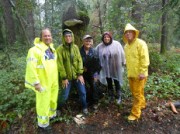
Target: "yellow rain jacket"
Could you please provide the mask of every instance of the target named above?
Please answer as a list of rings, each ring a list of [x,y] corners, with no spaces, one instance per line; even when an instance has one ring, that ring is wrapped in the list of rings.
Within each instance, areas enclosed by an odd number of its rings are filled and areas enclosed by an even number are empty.
[[[57,55],[52,43],[49,47],[42,42],[41,42],[39,38],[35,38],[34,43],[35,46],[31,48],[30,49],[27,56],[27,62],[25,80],[25,86],[30,89],[34,90],[36,93],[36,108],[38,121],[38,125],[41,127],[45,127],[49,125],[49,118],[55,116],[56,114],[57,103],[58,89],[58,78],[57,59]],[[36,83],[40,83],[42,87],[42,92],[35,90],[34,85],[34,84],[38,84]],[[50,57],[47,52],[48,49],[52,51],[52,53]]]
[[[149,60],[149,56],[148,49],[146,43],[142,40],[138,38],[139,34],[139,31],[132,26],[131,24],[127,24],[125,28],[124,33],[128,30],[132,30],[136,33],[134,41],[130,44],[128,44],[127,40],[123,34],[123,40],[125,43],[126,44],[124,48],[125,52],[126,62],[127,67],[128,77],[138,78],[139,73],[140,74],[145,74],[143,75],[148,76],[148,70]]]
[[[144,95],[144,88],[147,78],[148,74],[149,56],[148,52],[148,48],[145,42],[142,40],[138,38],[139,32],[138,30],[134,28],[131,24],[127,24],[125,28],[124,33],[129,30],[131,30],[135,31],[135,37],[133,41],[132,41],[130,45],[125,37],[125,35],[123,35],[123,39],[126,44],[124,48],[125,52],[126,61],[128,77],[129,81],[130,88],[133,98],[133,105],[132,107],[130,117],[129,115],[128,120],[132,120],[132,118],[136,119],[140,118],[141,114],[141,109],[145,108],[146,107],[146,103]],[[144,74],[146,76],[144,79],[140,80],[139,77],[140,74]]]

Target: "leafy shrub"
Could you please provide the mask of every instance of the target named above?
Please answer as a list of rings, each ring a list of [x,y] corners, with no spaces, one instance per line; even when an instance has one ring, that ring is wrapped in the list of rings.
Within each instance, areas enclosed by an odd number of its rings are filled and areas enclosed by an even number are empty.
[[[123,98],[127,98],[131,96],[131,94],[130,90],[129,83],[127,76],[127,71],[125,67],[125,69],[123,79],[123,83],[122,92],[122,96]]]
[[[156,72],[161,68],[163,61],[162,57],[160,56],[161,55],[156,52],[149,52],[150,63],[149,70],[150,74],[152,72]]]
[[[179,66],[180,60],[180,54],[178,53],[171,52],[167,53],[164,57],[165,61],[164,59],[165,63],[164,68],[163,69],[169,72],[176,72],[180,73],[180,64]]]
[[[147,99],[152,99],[150,98],[155,97],[167,99],[176,99],[180,97],[180,92],[179,88],[180,80],[178,79],[177,79],[180,75],[180,73],[176,73],[162,74],[161,75],[156,73],[154,73],[148,77],[148,81],[146,85],[146,92],[147,96],[146,94]]]
[[[180,59],[180,55],[177,53],[173,51],[170,51],[165,54],[166,55],[162,55],[159,53],[157,47],[159,46],[150,46],[149,49],[150,64],[149,68],[150,74],[154,72],[164,72],[162,73],[171,72],[180,72],[180,66],[179,68]]]
[[[10,121],[10,122],[14,120],[15,117],[21,117],[25,112],[27,110],[35,106],[34,105],[35,96],[33,92],[29,90],[25,90],[24,83],[25,62],[25,57],[14,57],[13,56],[11,65],[8,67],[4,67],[0,72],[0,81],[0,99],[1,97],[0,104],[0,119],[5,119]]]

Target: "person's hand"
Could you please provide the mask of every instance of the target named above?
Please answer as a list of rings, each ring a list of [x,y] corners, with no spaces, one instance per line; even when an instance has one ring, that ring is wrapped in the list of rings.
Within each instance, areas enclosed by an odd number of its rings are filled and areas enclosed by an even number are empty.
[[[85,84],[84,79],[82,75],[79,75],[77,79],[78,80],[80,81],[82,85]]]
[[[139,74],[139,80],[141,80],[145,79],[145,75],[143,74]]]
[[[62,86],[63,88],[67,88],[67,87],[69,83],[68,79],[64,80],[62,80]]]
[[[42,84],[38,83],[34,85],[35,90],[39,91],[39,93],[41,89],[41,85]]]

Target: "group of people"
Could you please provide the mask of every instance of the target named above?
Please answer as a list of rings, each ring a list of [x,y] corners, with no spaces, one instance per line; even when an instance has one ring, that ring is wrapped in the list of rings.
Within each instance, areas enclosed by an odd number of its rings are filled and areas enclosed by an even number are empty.
[[[96,48],[93,47],[93,37],[89,35],[86,35],[82,38],[83,44],[80,50],[74,42],[74,37],[73,32],[69,29],[64,29],[62,35],[62,45],[59,45],[57,49],[54,48],[52,41],[52,37],[50,29],[46,28],[41,31],[40,38],[35,38],[34,43],[34,47],[30,48],[27,57],[27,63],[25,81],[26,87],[34,90],[36,94],[36,107],[38,126],[41,130],[46,130],[50,129],[49,121],[57,116],[56,110],[64,105],[68,99],[71,88],[75,86],[78,92],[79,98],[82,105],[82,110],[84,114],[88,114],[88,107],[91,103],[96,109],[97,107],[99,98],[97,84],[99,81],[102,83],[107,85],[109,100],[113,101],[117,98],[117,103],[120,104],[122,94],[121,90],[123,83],[123,67],[127,66],[127,71],[130,88],[133,98],[133,104],[131,112],[127,119],[132,121],[139,119],[141,115],[141,110],[146,107],[146,104],[144,94],[144,87],[147,79],[148,73],[149,57],[147,45],[144,41],[138,38],[139,34],[138,30],[128,23],[125,27],[123,38],[125,44],[124,49],[118,41],[114,40],[110,32],[105,32],[102,36],[102,42],[96,46]]]

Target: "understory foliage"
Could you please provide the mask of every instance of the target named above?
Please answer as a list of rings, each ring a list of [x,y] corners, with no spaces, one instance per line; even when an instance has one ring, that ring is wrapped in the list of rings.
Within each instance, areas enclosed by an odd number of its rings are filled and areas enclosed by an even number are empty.
[[[21,118],[28,110],[35,110],[35,96],[34,92],[28,89],[25,89],[24,84],[24,79],[26,62],[25,60],[26,56],[18,56],[18,54],[12,53],[10,57],[10,60],[8,64],[5,62],[7,62],[5,53],[1,52],[0,55],[0,64],[1,62],[0,71],[0,99],[0,120],[5,120],[13,124],[15,117]],[[180,68],[179,64],[180,62],[180,58],[179,51],[172,50],[168,52],[168,53],[164,55],[160,55],[158,50],[159,46],[152,44],[154,45],[149,45],[150,64],[149,71],[149,75],[147,83],[145,89],[146,99],[150,99],[154,97],[160,98],[168,100],[175,100],[180,98],[180,79],[178,79],[180,76]],[[123,99],[126,99],[131,96],[130,92],[125,68],[124,82],[123,91]]]
[[[0,70],[0,95],[0,120],[5,120],[11,123],[13,122],[16,117],[17,117],[21,118],[25,112],[30,109],[35,107],[35,97],[34,93],[30,90],[29,89],[25,89],[24,85],[25,65],[25,57],[18,57],[18,55],[16,54],[11,55],[11,57],[10,61],[2,59],[6,59],[6,55],[2,53],[1,52],[0,59],[1,63]],[[4,62],[8,62],[8,64],[6,63]]]
[[[158,46],[155,45],[154,47],[153,45],[149,47],[150,64],[149,69],[150,76],[149,74],[148,80],[146,86],[146,95],[147,99],[152,99],[150,98],[155,97],[172,100],[175,99],[180,98],[180,78],[179,80],[180,74],[180,64],[179,66],[180,61],[180,57],[179,50],[174,48],[168,52],[164,55],[160,55],[158,52]]]

